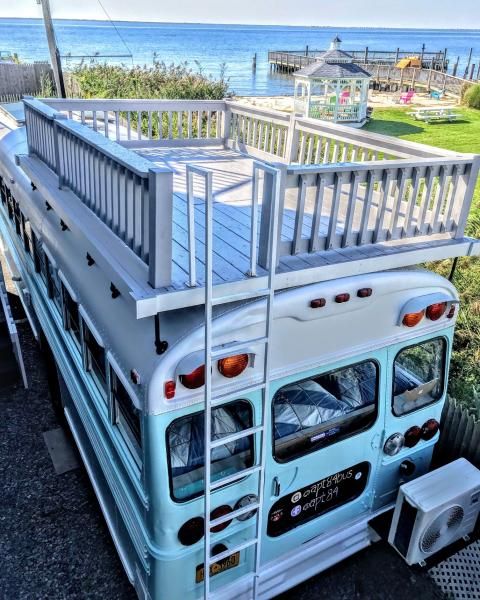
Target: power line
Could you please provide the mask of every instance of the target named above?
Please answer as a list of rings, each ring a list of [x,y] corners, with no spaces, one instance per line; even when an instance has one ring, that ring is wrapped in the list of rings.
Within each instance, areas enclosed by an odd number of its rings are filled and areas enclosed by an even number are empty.
[[[99,4],[106,16],[108,20],[114,28],[118,36],[124,45],[130,55],[133,64],[133,54],[130,49],[123,37],[120,33],[117,27],[102,3],[101,0],[97,0]]]

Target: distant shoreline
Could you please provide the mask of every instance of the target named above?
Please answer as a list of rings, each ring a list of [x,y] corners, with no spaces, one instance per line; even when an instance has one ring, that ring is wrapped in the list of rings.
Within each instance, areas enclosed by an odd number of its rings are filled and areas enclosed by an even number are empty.
[[[374,31],[407,31],[444,32],[448,31],[457,32],[480,32],[480,28],[454,28],[450,27],[438,28],[410,27],[379,27],[359,26],[307,25],[267,24],[236,23],[198,22],[152,21],[136,21],[117,19],[113,19],[113,23],[128,23],[134,25],[162,25],[183,26],[246,27],[254,29],[257,28],[264,28],[275,29],[277,28],[300,29],[336,30],[341,31],[345,30]],[[55,22],[101,23],[111,23],[106,19],[61,19],[56,18]],[[42,18],[30,17],[4,17],[0,16],[0,21],[35,21],[42,22]]]

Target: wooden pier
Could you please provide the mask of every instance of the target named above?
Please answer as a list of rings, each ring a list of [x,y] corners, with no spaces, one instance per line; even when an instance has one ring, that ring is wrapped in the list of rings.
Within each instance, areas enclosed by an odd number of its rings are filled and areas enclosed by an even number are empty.
[[[360,50],[348,50],[348,54],[352,56],[354,63],[364,65],[368,64],[394,66],[402,59],[417,57],[420,59],[422,68],[427,69],[431,69],[435,71],[446,72],[448,68],[449,61],[447,57],[447,49],[436,52],[427,52],[423,44],[421,51],[402,51],[398,48],[393,51],[370,50],[368,47]],[[268,55],[269,63],[278,70],[285,71],[293,71],[304,67],[319,59],[326,50],[311,50],[308,46],[303,50],[289,50],[269,51]]]
[[[429,58],[425,64],[430,64],[429,68],[408,67],[404,68],[395,67],[396,62],[388,63],[387,56],[381,59],[375,56],[380,53],[376,51],[370,59],[367,55],[368,62],[364,62],[357,57],[355,61],[372,74],[372,86],[389,91],[406,90],[410,89],[423,88],[428,92],[437,91],[455,96],[460,97],[464,84],[471,85],[473,81],[450,75],[445,70],[435,69],[436,61]],[[268,59],[272,69],[288,73],[292,73],[304,67],[317,61],[320,54],[319,50],[302,54],[298,52],[270,51],[268,55]],[[353,51],[348,53],[354,55]]]

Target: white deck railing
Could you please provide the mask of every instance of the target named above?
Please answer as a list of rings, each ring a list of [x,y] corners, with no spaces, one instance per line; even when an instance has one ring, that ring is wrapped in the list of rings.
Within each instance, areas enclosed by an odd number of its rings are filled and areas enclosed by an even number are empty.
[[[67,187],[149,266],[149,282],[155,288],[169,285],[171,281],[172,231],[172,197],[173,175],[168,168],[153,167],[151,162],[124,148],[94,131],[56,111],[38,100],[24,99],[29,154],[37,156],[57,175],[59,188]]]
[[[57,174],[59,185],[70,189],[149,266],[149,281],[154,288],[169,285],[171,278],[172,236],[172,195],[173,175],[169,169],[152,168],[149,161],[130,151],[127,147],[223,145],[275,165],[282,171],[281,196],[285,211],[293,211],[295,223],[291,237],[279,242],[279,256],[372,244],[391,240],[432,236],[448,238],[462,238],[480,165],[480,157],[464,155],[318,120],[300,117],[230,101],[90,100],[26,100],[25,107],[29,153],[36,156]],[[259,231],[259,246],[251,251],[260,266],[265,266],[269,227],[264,218],[251,226]],[[262,215],[268,215],[270,184],[262,187]],[[257,169],[253,177],[254,196],[258,192]]]

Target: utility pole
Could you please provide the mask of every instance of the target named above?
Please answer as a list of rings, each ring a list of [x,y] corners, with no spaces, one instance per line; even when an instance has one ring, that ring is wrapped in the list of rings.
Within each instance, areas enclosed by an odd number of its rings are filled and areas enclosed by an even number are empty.
[[[37,0],[37,4],[41,4],[42,8],[45,27],[49,49],[51,62],[53,70],[57,95],[59,98],[66,98],[65,86],[59,50],[56,44],[54,29],[53,24],[50,7],[50,0]]]

